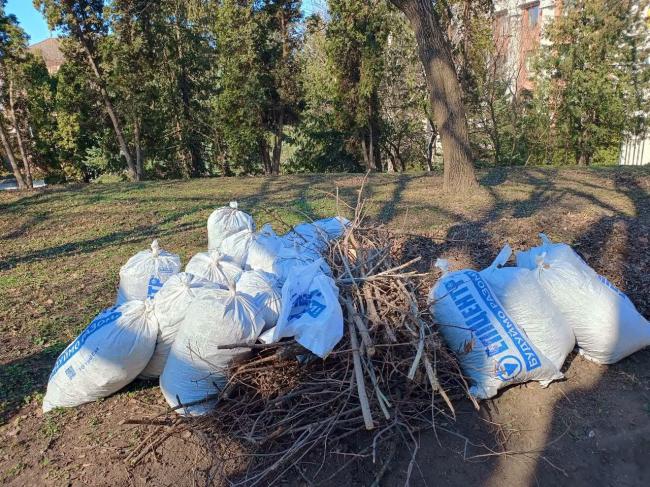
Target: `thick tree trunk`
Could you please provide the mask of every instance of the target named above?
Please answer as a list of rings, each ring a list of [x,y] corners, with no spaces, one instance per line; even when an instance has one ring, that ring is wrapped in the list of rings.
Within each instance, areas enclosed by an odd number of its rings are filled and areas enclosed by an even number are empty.
[[[31,163],[25,149],[16,115],[14,94],[13,89],[13,84],[10,80],[9,85],[9,91],[10,113],[12,125],[15,134],[16,140],[22,159],[24,168],[25,180],[27,187],[33,188],[33,180],[31,168]]]
[[[461,91],[454,66],[450,48],[433,10],[433,2],[429,0],[391,0],[392,3],[406,15],[415,33],[418,46],[418,54],[423,64],[432,107],[442,143],[444,160],[444,190],[449,191],[464,191],[478,185],[473,166],[466,117],[461,95]]]
[[[77,37],[80,41],[85,52],[87,61],[96,78],[97,83],[101,97],[113,126],[120,150],[127,163],[129,179],[137,181],[138,177],[134,162],[129,150],[120,124],[111,101],[102,76],[96,63],[83,33],[81,31],[77,33]]]
[[[268,145],[264,137],[260,137],[258,142],[259,146],[260,156],[262,160],[265,175],[272,175],[272,162],[269,154],[269,150]]]
[[[0,119],[0,138],[6,155],[10,163],[12,170],[17,181],[18,189],[24,189],[27,187],[24,179],[17,164],[13,150],[9,142],[6,131],[4,125]]]

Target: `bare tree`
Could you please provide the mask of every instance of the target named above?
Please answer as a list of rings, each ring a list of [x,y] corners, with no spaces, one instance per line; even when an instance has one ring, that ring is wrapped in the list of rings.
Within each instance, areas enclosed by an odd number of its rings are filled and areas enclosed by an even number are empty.
[[[418,46],[418,54],[423,64],[431,103],[435,119],[441,138],[444,162],[444,182],[443,186],[446,191],[464,191],[478,185],[472,163],[472,157],[464,106],[462,100],[461,91],[448,42],[433,9],[433,0],[389,0],[406,15],[415,33]]]

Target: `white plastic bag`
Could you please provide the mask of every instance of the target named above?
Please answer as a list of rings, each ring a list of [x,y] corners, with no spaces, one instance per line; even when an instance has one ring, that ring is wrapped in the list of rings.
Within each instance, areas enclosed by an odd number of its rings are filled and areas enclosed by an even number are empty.
[[[220,208],[214,211],[209,217],[207,222],[208,238],[208,250],[218,249],[225,238],[246,229],[254,232],[255,226],[252,217],[246,213],[238,209],[238,205],[236,201],[231,201],[229,206]]]
[[[187,309],[200,290],[207,288],[220,289],[222,286],[189,273],[182,272],[171,277],[162,287],[153,299],[154,305],[154,310],[159,326],[155,349],[152,358],[139,376],[145,378],[156,378],[161,375],[172,345],[179,329],[183,322]]]
[[[255,233],[252,237],[248,248],[245,269],[259,270],[270,273],[275,273],[274,267],[283,243],[282,239],[275,234],[270,225],[265,224],[260,231]]]
[[[218,284],[226,288],[235,283],[242,271],[241,267],[236,264],[217,250],[211,250],[211,251],[199,253],[193,256],[185,267],[185,272],[193,274],[199,277]]]
[[[302,249],[309,250],[321,253],[326,249],[330,241],[340,237],[344,233],[345,229],[350,223],[348,219],[339,216],[318,220],[312,223],[302,223],[293,227],[283,238],[288,246],[292,246],[296,245]]]
[[[160,249],[158,241],[154,240],[151,245],[151,250],[142,251],[131,257],[120,270],[120,279],[116,305],[132,300],[143,300],[154,295],[170,277],[180,271],[181,265],[179,256]]]
[[[512,254],[511,247],[507,244],[494,261],[491,266],[480,272],[481,277],[487,282],[496,297],[502,304],[506,312],[525,332],[534,344],[557,368],[561,369],[567,356],[574,349],[576,340],[570,325],[544,291],[533,271],[520,267],[502,267],[508,260]]]
[[[544,290],[569,323],[573,330],[582,355],[591,360],[603,364],[612,364],[641,349],[650,345],[650,324],[636,309],[628,297],[605,278],[599,275],[578,256],[569,245],[559,243],[553,244],[544,234],[540,234],[542,245],[516,254],[517,265],[533,270]]]
[[[280,311],[282,301],[281,294],[281,288],[276,278],[272,274],[262,271],[256,271],[252,270],[243,272],[240,276],[236,286],[237,291],[252,298],[259,308],[259,312],[265,323],[264,331],[276,325]]]
[[[219,251],[230,260],[241,268],[243,269],[246,264],[249,248],[256,232],[248,229],[245,229],[241,231],[224,238],[219,247]]]
[[[249,349],[218,349],[220,345],[254,342],[263,329],[264,323],[260,316],[256,316],[256,306],[252,299],[231,289],[203,289],[188,307],[185,320],[177,335],[160,379],[160,387],[169,405],[175,407],[182,404],[187,406],[176,411],[180,414],[201,415],[212,409],[216,402],[216,396],[226,386],[229,364],[248,357]],[[210,399],[200,404],[191,404],[205,399]]]
[[[115,306],[102,311],[88,326],[63,352],[58,358],[49,379],[46,394],[43,401],[43,411],[46,412],[56,407],[72,407],[108,396],[116,392],[136,378],[148,363],[154,351],[158,327],[152,300],[142,301],[129,301],[120,306]]]
[[[273,269],[272,273],[277,276],[280,282],[284,282],[296,269],[313,263],[317,261],[321,262],[321,270],[326,274],[331,275],[331,271],[328,266],[319,253],[312,249],[303,246],[297,242],[285,245],[280,248],[276,259],[273,265]]]
[[[486,399],[495,396],[499,389],[508,385],[534,380],[546,385],[552,381],[563,377],[556,366],[536,347],[518,324],[505,312],[504,308],[479,273],[472,270],[461,270],[444,274],[430,291],[429,300],[432,315],[440,326],[440,330],[447,343],[458,355],[461,367],[472,383],[470,393],[478,399]],[[437,265],[444,269],[444,265]]]
[[[315,354],[322,358],[326,357],[333,349],[343,336],[343,317],[341,307],[338,300],[338,290],[332,278],[324,274],[321,269],[322,259],[306,266],[296,268],[288,277],[282,288],[282,301],[281,312],[276,326],[273,333],[273,343],[285,337],[295,337],[296,341]]]

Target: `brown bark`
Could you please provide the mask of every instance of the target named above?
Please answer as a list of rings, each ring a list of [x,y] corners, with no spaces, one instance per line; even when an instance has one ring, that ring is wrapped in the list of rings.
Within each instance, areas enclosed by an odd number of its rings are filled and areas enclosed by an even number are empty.
[[[9,142],[6,131],[4,125],[0,119],[0,138],[3,145],[4,151],[10,163],[12,170],[17,181],[18,189],[24,189],[27,187],[24,179],[17,164],[13,150]]]
[[[26,152],[20,130],[16,115],[13,85],[13,81],[9,81],[9,91],[10,113],[12,125],[23,163],[26,186],[33,189],[33,180],[31,168],[31,162]]]
[[[272,175],[272,162],[269,153],[268,145],[264,137],[260,137],[258,141],[260,154],[263,163],[264,171],[265,175]]]
[[[418,46],[418,53],[425,70],[425,75],[435,119],[442,141],[444,161],[444,190],[454,192],[465,191],[476,186],[477,182],[473,166],[466,117],[461,95],[461,91],[454,66],[450,47],[433,9],[433,2],[429,0],[391,0],[392,3],[406,15],[415,33]]]
[[[123,132],[104,82],[103,77],[97,65],[93,56],[87,40],[82,30],[78,27],[76,34],[77,39],[81,42],[88,64],[95,75],[100,94],[106,110],[111,120],[120,150],[127,163],[129,178],[135,181],[138,180],[137,172],[130,152],[127,145]]]
[[[141,136],[140,127],[141,123],[140,120],[136,120],[134,127],[134,136],[135,156],[136,160],[135,162],[136,172],[138,180],[141,180],[143,177],[142,152],[141,147]]]
[[[274,142],[272,151],[271,168],[271,174],[275,175],[279,175],[283,140],[284,118],[284,107],[281,103],[275,125]]]

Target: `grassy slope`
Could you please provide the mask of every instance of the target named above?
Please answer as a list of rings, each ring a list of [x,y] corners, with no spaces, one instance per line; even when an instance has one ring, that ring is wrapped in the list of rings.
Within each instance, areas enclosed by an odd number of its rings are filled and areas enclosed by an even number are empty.
[[[300,220],[331,215],[336,212],[336,200],[323,192],[335,192],[338,186],[341,200],[354,204],[361,176],[302,176],[274,178],[239,178],[101,185],[75,188],[55,188],[49,191],[29,194],[5,193],[0,196],[0,329],[3,344],[0,359],[5,364],[30,356],[51,355],[83,328],[93,315],[113,302],[120,267],[133,253],[146,247],[152,238],[158,237],[165,248],[181,255],[183,262],[206,246],[205,222],[212,209],[234,199],[240,201],[240,207],[252,213],[258,225],[270,221],[279,233]],[[482,174],[485,191],[456,201],[440,195],[440,178],[422,175],[392,176],[374,176],[368,185],[370,218],[401,230],[471,241],[495,239],[495,247],[502,244],[504,235],[517,239],[517,226],[533,224],[569,241],[576,241],[576,231],[595,218],[603,216],[633,217],[638,214],[640,202],[647,203],[648,171],[640,171],[510,170]],[[38,388],[30,374],[16,370],[24,389]],[[350,213],[342,202],[341,212]]]
[[[11,418],[21,406],[36,407],[51,365],[62,347],[78,333],[99,310],[113,303],[120,266],[135,252],[146,247],[153,237],[159,238],[163,247],[181,255],[183,263],[207,245],[205,222],[212,209],[234,199],[261,224],[271,222],[278,233],[301,220],[335,214],[337,203],[327,192],[339,191],[342,202],[354,203],[362,178],[354,175],[213,179],[100,185],[71,188],[53,188],[45,192],[0,194],[0,405],[0,425]],[[373,176],[368,184],[370,221],[385,223],[393,229],[425,235],[427,238],[413,238],[413,251],[429,257],[422,266],[430,268],[434,257],[440,253],[448,254],[460,265],[484,266],[507,240],[515,249],[535,243],[536,232],[546,231],[554,237],[577,245],[592,265],[631,295],[647,315],[648,281],[647,273],[650,169],[615,169],[604,170],[536,169],[496,170],[480,174],[483,187],[478,193],[462,198],[445,197],[440,193],[441,177],[423,175]],[[341,202],[342,214],[350,211]]]

